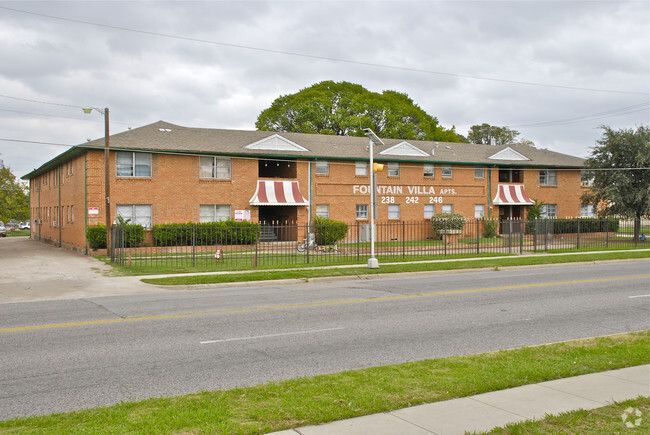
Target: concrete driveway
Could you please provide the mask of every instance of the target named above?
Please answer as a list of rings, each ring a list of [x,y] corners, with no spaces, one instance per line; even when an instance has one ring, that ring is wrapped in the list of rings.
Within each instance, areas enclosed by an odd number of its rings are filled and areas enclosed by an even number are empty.
[[[112,268],[99,261],[89,257],[24,237],[0,237],[0,303],[50,299],[69,299],[100,296],[157,292],[166,291],[158,287],[141,283],[139,277],[112,277],[106,275]]]

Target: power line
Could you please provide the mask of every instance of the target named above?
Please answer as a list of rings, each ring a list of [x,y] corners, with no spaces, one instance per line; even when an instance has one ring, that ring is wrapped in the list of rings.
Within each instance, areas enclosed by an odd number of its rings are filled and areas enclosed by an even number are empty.
[[[597,120],[615,116],[619,116],[634,113],[645,111],[650,107],[650,103],[645,102],[625,107],[583,116],[561,120],[534,123],[511,125],[507,128],[534,127],[543,127],[573,123]]]
[[[209,40],[161,33],[99,23],[55,16],[0,6],[1,9],[57,20],[111,29],[154,36],[228,47],[283,55],[321,60],[387,69],[422,73],[470,79],[522,85],[584,91],[610,93],[644,95],[648,95],[647,92],[624,91],[607,89],[601,89],[559,85],[502,79],[463,74],[413,68],[336,58],[303,53],[285,51]]]

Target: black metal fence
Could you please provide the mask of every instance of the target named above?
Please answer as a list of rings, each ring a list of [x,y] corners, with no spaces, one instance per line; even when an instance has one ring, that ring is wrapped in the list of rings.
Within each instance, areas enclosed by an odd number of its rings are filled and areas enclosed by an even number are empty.
[[[113,225],[111,259],[118,264],[135,268],[152,269],[156,268],[206,270],[244,270],[259,267],[289,267],[299,265],[326,265],[366,263],[371,251],[370,224],[356,222],[348,225],[344,237],[337,240],[329,239],[324,234],[341,234],[340,226],[336,232],[320,225],[317,233],[307,225],[267,224],[249,225],[245,228],[217,226],[212,227],[201,224],[163,225],[134,238],[129,226]],[[379,261],[420,260],[450,255],[517,254],[563,250],[594,250],[616,248],[650,247],[650,223],[648,219],[637,220],[605,219],[545,219],[532,221],[515,220],[466,219],[462,228],[433,228],[431,221],[412,222],[396,221],[376,223],[374,252]]]

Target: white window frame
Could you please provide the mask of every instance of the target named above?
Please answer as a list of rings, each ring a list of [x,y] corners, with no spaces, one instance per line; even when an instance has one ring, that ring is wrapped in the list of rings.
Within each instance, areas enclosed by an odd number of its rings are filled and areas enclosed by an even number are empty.
[[[453,205],[451,204],[443,204],[442,207],[442,214],[452,214],[453,212]]]
[[[321,160],[317,160],[316,163],[315,167],[315,171],[316,175],[329,175],[329,161]]]
[[[435,215],[435,204],[424,204],[424,219],[430,219],[434,217]]]
[[[231,179],[231,160],[229,157],[213,156],[199,156],[199,177],[203,179]]]
[[[434,178],[435,176],[435,165],[426,163],[424,164],[423,165],[423,176],[426,178]]]
[[[152,204],[118,204],[116,207],[116,216],[120,216],[126,220],[130,219],[129,225],[141,225],[148,230],[152,228]]]
[[[355,176],[368,176],[368,168],[369,164],[366,162],[362,161],[359,161],[355,162]]]
[[[229,220],[231,217],[231,204],[200,204],[199,210],[200,212],[200,216],[199,221],[202,223],[217,222]]]
[[[387,165],[387,175],[390,177],[399,177],[400,175],[400,167],[399,162],[388,162]]]
[[[475,218],[484,218],[485,216],[485,205],[483,204],[475,204]]]
[[[594,206],[590,204],[586,205],[581,205],[581,217],[586,218],[595,218],[596,216],[595,209],[594,211]]]
[[[359,220],[367,220],[368,218],[368,205],[366,204],[357,204],[356,207],[356,219]]]
[[[543,204],[541,208],[541,217],[547,219],[553,219],[557,218],[557,205],[555,204]]]
[[[485,178],[485,168],[483,167],[475,167],[475,171],[474,178],[478,179],[482,179]]]
[[[452,178],[453,176],[453,167],[451,166],[443,166],[442,169],[442,177],[445,178]]]
[[[594,175],[592,171],[582,170],[581,171],[581,186],[584,187],[588,187],[593,186],[594,180]]]
[[[116,177],[139,178],[151,178],[152,174],[152,153],[137,152],[117,151],[116,154]],[[148,168],[148,171],[142,171],[142,168]]]
[[[329,219],[329,204],[317,204],[316,207],[316,216],[322,218]]]
[[[540,186],[557,186],[557,171],[553,169],[540,169]]]
[[[400,218],[400,205],[398,204],[389,204],[388,207],[388,219],[391,220],[399,220]]]

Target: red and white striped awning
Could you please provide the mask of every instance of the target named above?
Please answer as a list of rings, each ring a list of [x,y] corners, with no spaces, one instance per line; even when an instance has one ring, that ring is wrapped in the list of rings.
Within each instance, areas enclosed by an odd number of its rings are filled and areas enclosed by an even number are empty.
[[[494,205],[533,205],[534,203],[528,196],[526,193],[523,185],[498,185],[498,190],[493,202]]]
[[[255,206],[308,206],[308,201],[302,195],[299,190],[298,181],[266,181],[258,180],[257,189],[254,195],[250,200],[250,205]]]

